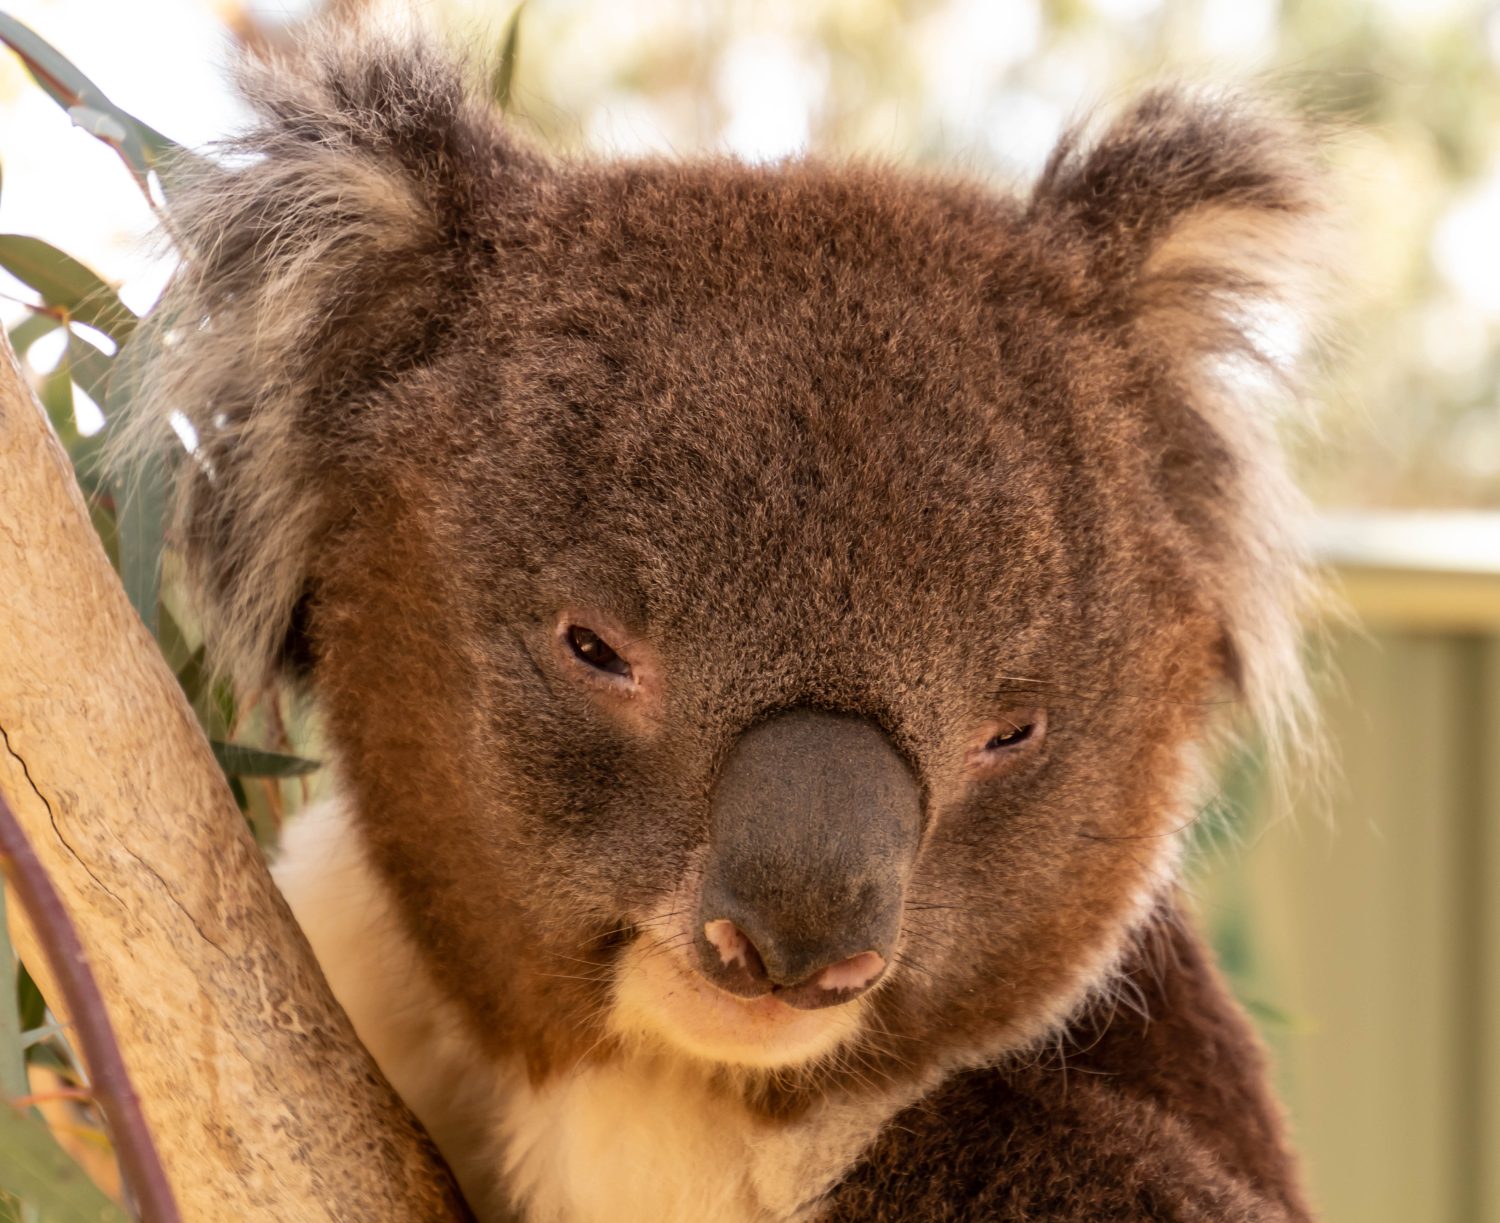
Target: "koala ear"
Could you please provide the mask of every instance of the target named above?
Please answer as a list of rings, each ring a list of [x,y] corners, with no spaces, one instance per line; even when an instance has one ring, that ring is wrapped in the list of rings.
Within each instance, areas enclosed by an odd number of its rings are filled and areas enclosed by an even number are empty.
[[[1035,189],[1029,214],[1081,256],[1090,307],[1126,324],[1161,353],[1181,361],[1236,352],[1265,356],[1261,323],[1268,313],[1290,310],[1306,320],[1315,314],[1327,275],[1327,191],[1316,158],[1318,143],[1303,126],[1247,99],[1161,89],[1146,93],[1093,140],[1076,130],[1055,149]]]
[[[1034,191],[1027,216],[1049,248],[1062,253],[1062,294],[1076,314],[1109,331],[1129,358],[1163,495],[1196,551],[1194,570],[1210,576],[1224,631],[1225,676],[1246,698],[1257,719],[1269,733],[1300,730],[1306,706],[1299,647],[1300,623],[1312,591],[1302,556],[1301,502],[1284,470],[1276,428],[1280,406],[1296,399],[1298,355],[1309,348],[1333,279],[1327,187],[1318,163],[1319,142],[1299,124],[1245,99],[1160,90],[1146,94],[1092,141],[1075,132],[1055,151]]]
[[[170,195],[166,227],[184,262],[154,315],[156,340],[142,391],[154,419],[133,421],[125,430],[127,449],[161,445],[168,418],[187,419],[197,443],[183,470],[176,530],[216,658],[248,683],[265,680],[288,655],[305,591],[309,559],[330,519],[319,471],[363,399],[436,354],[480,271],[495,257],[497,221],[549,172],[539,158],[515,144],[457,64],[420,42],[363,32],[323,35],[288,58],[245,62],[238,81],[257,121],[214,159],[184,167]]]

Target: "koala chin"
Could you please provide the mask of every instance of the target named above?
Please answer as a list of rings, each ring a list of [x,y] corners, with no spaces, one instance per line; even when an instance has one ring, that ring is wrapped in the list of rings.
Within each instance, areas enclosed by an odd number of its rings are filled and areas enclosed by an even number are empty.
[[[459,66],[423,40],[363,30],[321,35],[291,57],[241,71],[256,123],[219,159],[184,167],[169,221],[188,256],[157,316],[160,343],[134,444],[165,447],[176,412],[198,435],[180,482],[177,533],[212,650],[245,685],[290,685],[317,706],[339,779],[336,796],[289,826],[276,874],[358,1033],[441,1146],[483,1220],[1300,1220],[1310,1217],[1255,1037],[1222,985],[1175,887],[1179,843],[1229,736],[1251,724],[1274,745],[1305,733],[1297,628],[1311,595],[1274,419],[1297,395],[1289,361],[1258,349],[1266,310],[1312,322],[1327,241],[1318,153],[1297,125],[1246,99],[1163,90],[1066,139],[1024,191],[858,163],[550,159],[507,128]]]

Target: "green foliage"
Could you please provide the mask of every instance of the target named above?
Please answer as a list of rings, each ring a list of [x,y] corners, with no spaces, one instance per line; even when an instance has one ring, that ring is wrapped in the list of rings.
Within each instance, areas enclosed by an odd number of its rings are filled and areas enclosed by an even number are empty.
[[[158,455],[149,454],[134,461],[128,470],[120,472],[116,482],[120,573],[128,598],[153,634],[158,634],[161,568],[169,475]],[[139,392],[140,345],[122,347],[104,380],[107,390],[102,403],[106,424],[123,419]]]
[[[84,1171],[66,1154],[43,1121],[0,1102],[0,1190],[39,1210],[50,1223],[125,1223],[126,1213],[95,1186]]]
[[[162,458],[146,458],[129,470],[105,472],[99,460],[112,428],[127,416],[139,391],[139,369],[150,335],[136,332],[140,321],[98,274],[78,260],[39,239],[22,235],[0,235],[0,266],[38,293],[40,301],[8,337],[23,359],[36,342],[60,328],[67,332],[67,346],[56,368],[40,379],[39,395],[57,433],[69,452],[81,487],[91,496],[96,524],[134,606],[155,636],[215,743],[217,755],[228,776],[288,778],[309,774],[317,763],[285,754],[222,741],[224,731],[238,724],[237,702],[225,685],[209,685],[200,643],[192,643],[164,601],[161,583],[170,469]],[[171,188],[160,177],[162,169],[191,154],[119,108],[56,50],[15,19],[0,12],[0,40],[16,51],[43,89],[78,122],[80,110],[109,121],[79,124],[117,151],[148,196]],[[86,435],[79,426],[74,390],[81,390],[104,412],[104,428]],[[107,352],[91,331],[114,343],[114,352]]]
[[[173,160],[193,156],[158,132],[117,107],[89,78],[38,35],[13,17],[0,12],[0,41],[8,45],[20,58],[35,81],[62,108],[78,126],[117,151],[141,188],[149,193],[151,175],[169,175]]]
[[[19,975],[20,969],[9,942],[4,885],[0,883],[0,998],[11,995],[17,999],[15,1007],[0,1005],[0,1095],[8,1100],[27,1094],[28,1086],[23,1028],[25,1023],[22,1013]]]
[[[286,778],[305,776],[319,768],[318,762],[291,755],[212,740],[211,745],[217,760],[227,774],[240,777],[263,777]]]
[[[17,235],[0,235],[0,266],[37,291],[47,305],[67,312],[69,322],[91,326],[107,335],[117,345],[123,345],[134,331],[138,320],[120,301],[116,293],[97,274],[75,259],[40,239]]]

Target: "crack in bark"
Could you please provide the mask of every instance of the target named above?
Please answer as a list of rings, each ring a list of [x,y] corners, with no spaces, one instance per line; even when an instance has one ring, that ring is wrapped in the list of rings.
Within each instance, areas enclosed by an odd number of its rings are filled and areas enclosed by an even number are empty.
[[[74,859],[103,891],[122,908],[126,907],[116,894],[104,884],[62,833],[52,804],[36,783],[30,772],[27,762],[12,746],[4,727],[0,724],[0,737],[8,754],[17,761],[29,786],[47,809],[50,821],[58,840]],[[166,881],[154,867],[122,841],[116,838],[121,848],[138,864],[154,878],[168,898],[190,923],[203,941],[225,956],[230,955],[215,939],[209,936],[196,918],[175,894]]]
[[[121,848],[158,882],[167,897],[189,922],[203,941],[227,958],[230,953],[214,939],[208,935],[197,919],[175,894],[166,881],[154,867],[122,841]]]
[[[53,831],[58,841],[104,893],[122,909],[127,907],[120,899],[95,873],[88,863],[74,848],[62,832],[53,805],[40,789],[31,774],[27,762],[12,746],[4,726],[0,724],[0,738],[3,742],[7,753],[18,762],[29,786],[46,808]]]

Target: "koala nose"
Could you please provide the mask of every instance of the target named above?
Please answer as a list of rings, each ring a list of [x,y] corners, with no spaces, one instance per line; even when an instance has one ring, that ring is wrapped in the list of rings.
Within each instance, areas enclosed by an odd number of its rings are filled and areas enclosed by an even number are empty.
[[[696,941],[701,970],[708,979],[726,991],[750,999],[773,991],[781,1000],[800,1009],[814,1009],[849,1002],[870,988],[885,973],[886,961],[880,953],[870,948],[847,956],[824,948],[788,949],[763,936],[759,942],[747,935],[733,920],[722,918],[706,922]]]
[[[810,709],[784,711],[748,729],[729,750],[710,797],[710,826],[695,940],[699,969],[714,985],[746,998],[773,992],[791,1005],[809,1009],[849,1001],[872,987],[886,971],[899,938],[906,885],[921,837],[922,797],[918,781],[882,729],[869,720]]]

